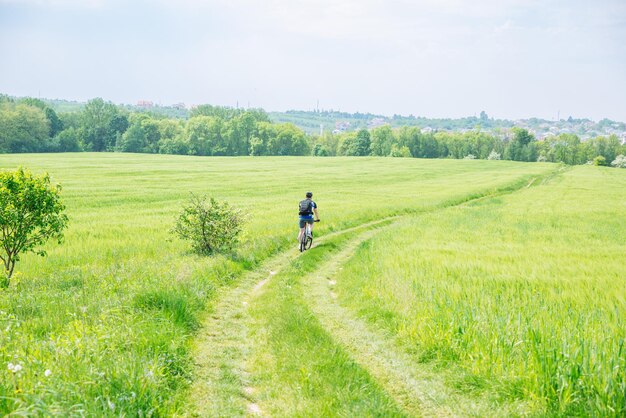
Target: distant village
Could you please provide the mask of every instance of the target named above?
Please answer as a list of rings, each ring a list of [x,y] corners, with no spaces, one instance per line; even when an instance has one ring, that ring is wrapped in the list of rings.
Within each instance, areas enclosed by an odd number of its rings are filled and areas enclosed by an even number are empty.
[[[587,119],[574,119],[570,117],[556,121],[550,121],[536,118],[513,120],[495,120],[487,118],[483,111],[479,118],[475,117],[459,119],[434,119],[396,116],[390,117],[369,114],[309,111],[289,111],[287,112],[270,112],[270,117],[278,122],[292,122],[310,134],[322,134],[327,131],[337,134],[362,129],[372,129],[387,125],[394,127],[407,126],[418,126],[422,133],[431,133],[440,131],[453,132],[466,132],[479,129],[504,139],[509,138],[512,134],[511,128],[516,127],[527,129],[538,140],[543,140],[551,136],[557,136],[561,134],[575,134],[583,141],[600,136],[607,136],[616,135],[622,144],[626,144],[626,123],[613,121],[606,119],[597,122]],[[141,100],[137,102],[136,107],[148,111],[156,111],[167,108],[185,112],[191,110],[196,107],[180,102],[165,107],[147,100]],[[332,116],[341,116],[334,120]]]
[[[561,134],[572,134],[577,136],[583,141],[600,136],[617,136],[622,144],[626,144],[626,124],[605,119],[599,122],[595,122],[587,119],[574,119],[570,118],[557,121],[549,121],[533,119],[523,119],[511,121],[500,121],[495,128],[488,124],[484,126],[480,123],[473,127],[445,127],[439,126],[435,127],[418,125],[422,133],[432,133],[440,131],[451,132],[467,132],[479,129],[506,140],[513,135],[511,128],[516,127],[527,129],[536,139],[540,141],[552,136],[557,136]],[[382,126],[389,125],[393,127],[403,126],[403,122],[397,122],[390,118],[375,117],[367,120],[365,127],[362,123],[355,124],[345,120],[336,121],[332,133],[337,134],[363,128],[372,129]],[[408,125],[416,125],[412,123]]]

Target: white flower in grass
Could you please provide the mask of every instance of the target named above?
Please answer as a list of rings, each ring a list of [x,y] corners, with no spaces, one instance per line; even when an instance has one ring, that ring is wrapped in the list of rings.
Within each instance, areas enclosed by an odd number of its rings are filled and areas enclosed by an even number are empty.
[[[45,377],[47,377],[51,376],[52,372],[50,371],[52,370],[46,369],[44,373]]]
[[[20,372],[23,368],[20,364],[18,364],[8,363],[8,370],[9,370],[14,373],[16,373]]]

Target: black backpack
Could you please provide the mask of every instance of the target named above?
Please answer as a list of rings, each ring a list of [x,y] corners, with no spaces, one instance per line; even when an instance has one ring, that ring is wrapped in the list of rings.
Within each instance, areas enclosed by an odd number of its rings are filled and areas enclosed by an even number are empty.
[[[306,199],[299,202],[299,215],[301,216],[305,216],[310,215],[313,213],[312,208],[313,208],[313,204],[311,199]]]

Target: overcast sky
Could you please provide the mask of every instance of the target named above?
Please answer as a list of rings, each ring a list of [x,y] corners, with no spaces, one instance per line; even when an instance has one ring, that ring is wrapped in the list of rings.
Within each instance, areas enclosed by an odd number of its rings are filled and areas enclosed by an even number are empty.
[[[478,115],[482,109],[494,118],[565,117],[609,118],[626,122],[626,0],[581,1],[577,0],[414,0],[261,0],[0,0],[0,94],[85,101],[98,96],[120,104],[148,100],[165,105],[175,103],[262,107],[267,110],[310,109],[325,109],[434,117],[454,117]]]

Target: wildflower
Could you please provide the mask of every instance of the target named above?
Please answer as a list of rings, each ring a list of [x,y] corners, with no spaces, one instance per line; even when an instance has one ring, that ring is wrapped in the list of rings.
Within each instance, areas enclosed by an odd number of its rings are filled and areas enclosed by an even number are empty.
[[[51,370],[47,369],[46,369],[44,373],[45,377],[49,377],[52,373]]]
[[[8,363],[8,370],[14,373],[17,373],[21,371],[23,367],[19,364]]]

